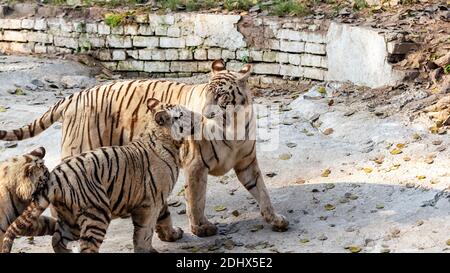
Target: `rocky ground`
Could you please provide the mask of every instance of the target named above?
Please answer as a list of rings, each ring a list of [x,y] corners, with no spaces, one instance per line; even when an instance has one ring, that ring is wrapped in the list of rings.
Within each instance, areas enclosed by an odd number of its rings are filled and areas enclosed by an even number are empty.
[[[279,212],[287,216],[291,224],[289,230],[283,233],[274,232],[261,220],[256,203],[239,183],[232,172],[222,177],[209,177],[206,211],[209,219],[218,225],[221,234],[208,238],[198,238],[190,233],[181,189],[184,183],[181,178],[170,200],[171,209],[175,224],[185,229],[185,236],[179,242],[167,243],[154,239],[155,248],[163,252],[450,252],[450,159],[449,140],[445,130],[433,135],[429,130],[430,122],[427,116],[417,113],[418,105],[426,102],[430,95],[422,90],[400,87],[374,90],[333,83],[318,85],[309,82],[310,90],[256,90],[256,102],[260,105],[276,106],[269,113],[257,115],[261,132],[259,140],[259,159],[274,205]],[[72,61],[57,59],[41,59],[30,57],[0,56],[0,128],[13,128],[27,123],[40,115],[60,97],[68,95],[98,82],[91,69]],[[50,168],[59,162],[60,125],[56,124],[36,138],[17,143],[0,143],[0,159],[23,153],[39,145],[46,146],[48,153],[46,159]],[[132,252],[132,227],[129,218],[112,221],[101,252]],[[51,252],[50,237],[37,238],[21,238],[15,243],[14,252]],[[182,79],[193,82],[204,82],[206,77]]]

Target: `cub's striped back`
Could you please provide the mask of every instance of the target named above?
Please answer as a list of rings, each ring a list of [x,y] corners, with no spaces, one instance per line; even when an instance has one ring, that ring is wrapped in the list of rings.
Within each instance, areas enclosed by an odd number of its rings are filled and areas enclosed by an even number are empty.
[[[68,241],[80,240],[81,252],[98,252],[111,219],[131,214],[134,226],[134,235],[133,239],[136,252],[153,252],[152,237],[158,219],[161,221],[168,217],[167,200],[178,178],[179,168],[179,150],[184,138],[191,135],[196,124],[201,122],[201,117],[180,106],[160,104],[156,99],[149,99],[147,104],[150,113],[142,117],[147,124],[139,139],[122,146],[103,147],[67,158],[52,171],[47,182],[37,194],[35,200],[27,209],[8,229],[5,235],[3,250],[9,253],[14,238],[25,230],[30,229],[45,209],[51,204],[57,212],[58,221],[52,242],[55,252],[69,252],[67,245]],[[182,237],[182,229],[174,229],[173,240]],[[171,136],[173,131],[184,132],[180,139],[175,139]]]

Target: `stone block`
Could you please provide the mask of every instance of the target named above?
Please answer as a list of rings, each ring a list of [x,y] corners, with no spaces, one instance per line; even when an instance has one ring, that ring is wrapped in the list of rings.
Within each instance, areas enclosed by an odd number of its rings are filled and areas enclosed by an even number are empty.
[[[269,63],[256,63],[255,65],[254,63],[253,72],[256,74],[262,74],[275,75],[279,74],[280,70],[280,65],[275,63],[267,64]]]
[[[304,52],[305,43],[304,42],[292,41],[286,41],[282,40],[281,42],[280,40],[280,51],[287,52],[297,53],[301,53]]]
[[[161,62],[156,61],[152,62],[145,62],[144,67],[144,71],[147,72],[169,72],[170,70],[170,63],[168,62]]]
[[[308,53],[323,55],[327,54],[326,53],[326,44],[308,43],[309,42],[305,43],[305,52]]]
[[[182,38],[174,38],[166,37],[162,37],[160,38],[160,42],[159,44],[161,48],[184,48],[185,46],[185,40]]]
[[[174,61],[170,63],[170,71],[173,72],[197,72],[198,66],[197,67],[197,62],[187,61],[189,62],[181,61]]]
[[[137,36],[133,37],[133,45],[134,47],[138,47],[155,48],[159,46],[159,39],[160,38],[156,37]]]
[[[221,57],[221,49],[219,48],[209,48],[207,51],[208,58],[209,60],[213,60],[220,59]]]
[[[114,48],[130,48],[132,47],[132,43],[131,38],[127,36],[113,35],[109,35],[108,37],[107,35],[106,41],[108,46]]]

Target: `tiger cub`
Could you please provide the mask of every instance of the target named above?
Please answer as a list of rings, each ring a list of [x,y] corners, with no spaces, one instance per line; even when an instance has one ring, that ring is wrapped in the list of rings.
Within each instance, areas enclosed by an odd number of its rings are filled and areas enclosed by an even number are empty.
[[[49,172],[44,164],[43,159],[46,151],[42,146],[27,154],[13,157],[0,163],[0,248],[2,245],[4,234],[10,225],[26,208],[30,204],[33,195],[38,188],[45,184],[48,177]],[[17,234],[20,235],[38,236],[47,235],[52,235],[55,228],[55,220],[47,217],[39,217],[36,227],[33,228],[33,232],[25,234]]]
[[[133,240],[135,252],[157,252],[152,246],[152,238],[156,223],[164,218],[170,219],[166,204],[168,198],[178,178],[179,170],[179,150],[184,138],[190,136],[198,129],[194,127],[202,122],[201,114],[195,114],[184,107],[161,103],[155,99],[147,100],[148,114],[142,118],[146,119],[146,127],[138,139],[123,146],[103,147],[64,159],[50,174],[48,180],[22,215],[6,230],[2,251],[10,252],[14,238],[28,229],[50,204],[55,208],[58,219],[52,241],[54,252],[71,252],[66,245],[71,241],[80,240],[80,252],[98,252],[111,220],[131,213],[134,229]],[[182,236],[183,232],[179,227],[173,235],[177,239]]]

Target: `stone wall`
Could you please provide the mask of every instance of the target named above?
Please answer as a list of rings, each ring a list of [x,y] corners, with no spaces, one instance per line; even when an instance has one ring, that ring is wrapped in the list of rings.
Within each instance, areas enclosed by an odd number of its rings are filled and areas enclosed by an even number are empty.
[[[254,64],[254,74],[264,76],[257,79],[262,80],[267,76],[285,80],[310,79],[322,81],[330,79],[335,80],[351,81],[354,77],[337,72],[347,69],[348,62],[342,62],[342,58],[335,57],[342,53],[347,59],[353,54],[363,54],[358,60],[367,57],[366,52],[354,48],[362,45],[355,45],[352,49],[346,48],[346,43],[352,42],[353,37],[344,35],[344,45],[328,47],[327,42],[335,45],[340,38],[335,26],[331,36],[328,32],[329,22],[314,19],[314,23],[304,23],[301,18],[256,17],[235,15],[216,15],[185,13],[176,13],[164,15],[148,14],[137,15],[132,22],[112,28],[101,21],[91,21],[79,19],[51,18],[0,18],[0,52],[31,53],[43,54],[87,52],[99,60],[108,68],[115,71],[148,73],[155,76],[187,76],[199,73],[209,72],[211,60],[222,58],[226,60],[228,69],[239,70],[246,61]],[[364,81],[364,63],[352,62],[352,71],[363,75],[356,77],[363,79],[355,82],[364,85],[377,86],[389,83],[390,78],[381,76],[381,81]],[[383,64],[388,71],[392,68],[381,53],[381,60],[375,60],[376,65]],[[330,66],[328,50],[332,52],[335,62]],[[380,35],[379,40],[384,44],[384,38]],[[331,66],[334,71],[328,71]],[[344,77],[338,79],[339,74]]]

